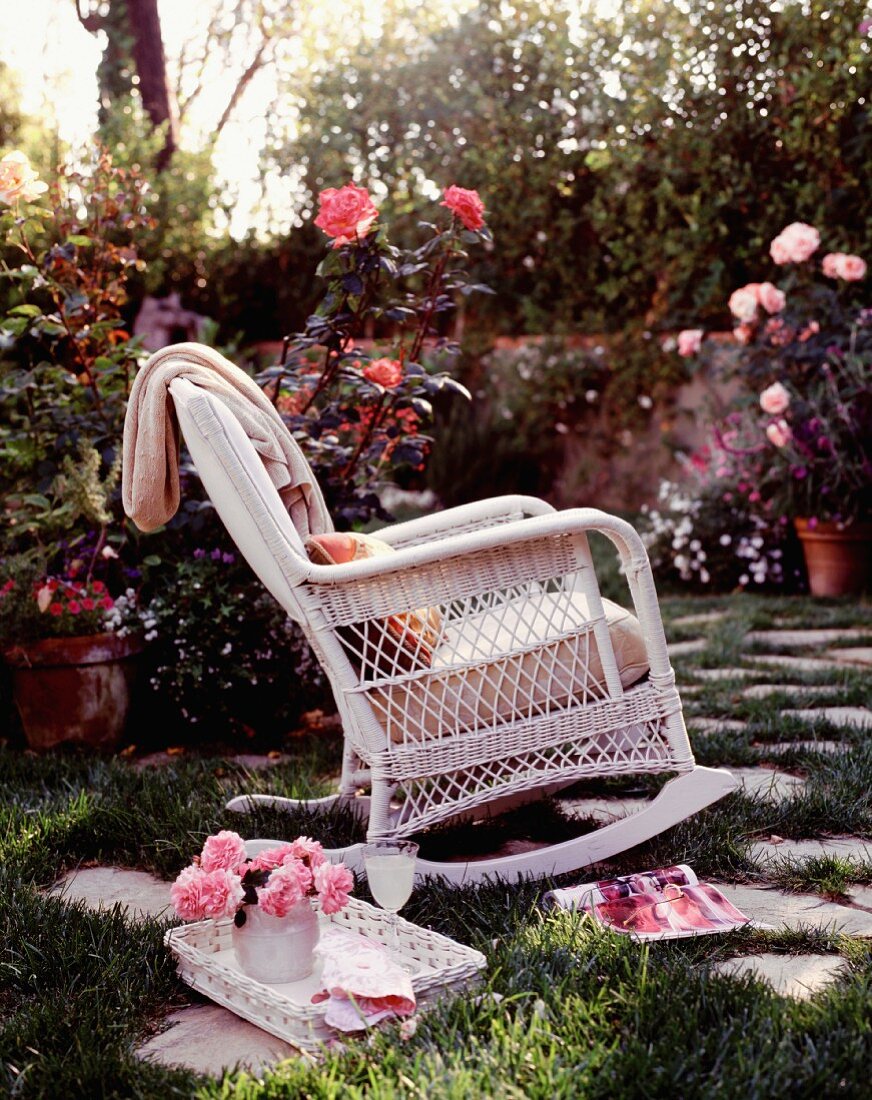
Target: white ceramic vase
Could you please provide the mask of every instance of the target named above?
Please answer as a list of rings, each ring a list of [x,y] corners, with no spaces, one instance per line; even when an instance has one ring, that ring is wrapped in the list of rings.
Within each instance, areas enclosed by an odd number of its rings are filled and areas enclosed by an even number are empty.
[[[265,914],[258,905],[245,905],[246,920],[242,927],[234,926],[232,930],[233,945],[240,968],[250,978],[268,984],[279,984],[297,981],[310,975],[314,966],[314,950],[319,938],[318,918],[308,899],[302,899],[285,918]]]

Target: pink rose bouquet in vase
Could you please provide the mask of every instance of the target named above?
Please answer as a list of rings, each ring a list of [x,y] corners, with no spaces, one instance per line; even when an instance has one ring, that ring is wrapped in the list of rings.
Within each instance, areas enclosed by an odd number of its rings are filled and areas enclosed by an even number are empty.
[[[170,891],[176,913],[185,920],[233,919],[232,941],[240,969],[251,978],[270,984],[293,982],[310,975],[314,964],[314,950],[319,938],[318,920],[312,901],[327,915],[344,909],[354,885],[353,875],[343,864],[329,864],[319,843],[304,836],[249,857],[241,836],[226,829],[206,839],[201,855],[180,873]]]

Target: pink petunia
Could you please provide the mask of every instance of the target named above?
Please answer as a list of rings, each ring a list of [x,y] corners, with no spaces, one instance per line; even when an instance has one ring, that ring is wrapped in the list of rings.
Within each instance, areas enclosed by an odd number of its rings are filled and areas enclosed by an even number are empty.
[[[315,870],[315,887],[320,897],[322,911],[328,915],[338,912],[347,905],[350,893],[354,886],[354,878],[349,869],[343,864],[333,864],[325,862]]]
[[[201,866],[204,871],[209,872],[219,869],[229,870],[233,871],[240,867],[247,859],[244,842],[238,833],[228,830],[223,830],[206,839],[201,855]]]

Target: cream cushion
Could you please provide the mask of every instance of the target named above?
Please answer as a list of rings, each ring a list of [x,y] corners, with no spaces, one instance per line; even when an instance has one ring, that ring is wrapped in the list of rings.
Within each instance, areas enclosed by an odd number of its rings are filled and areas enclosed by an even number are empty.
[[[602,698],[606,695],[602,663],[593,634],[587,600],[579,593],[542,593],[487,611],[453,626],[448,621],[434,653],[430,673],[392,687],[370,690],[369,697],[379,719],[393,742],[418,741],[488,727],[565,708],[573,699]],[[608,600],[602,600],[621,683],[627,688],[648,672],[647,654],[640,623],[630,612]]]

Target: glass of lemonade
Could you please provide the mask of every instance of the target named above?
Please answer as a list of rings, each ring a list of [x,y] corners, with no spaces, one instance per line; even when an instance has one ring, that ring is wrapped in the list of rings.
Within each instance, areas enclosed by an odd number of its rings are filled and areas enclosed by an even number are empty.
[[[375,901],[390,914],[392,948],[397,962],[408,972],[414,972],[415,968],[402,962],[399,957],[399,944],[396,915],[409,899],[413,890],[418,845],[409,840],[375,840],[366,844],[363,851],[365,868],[369,886]]]

